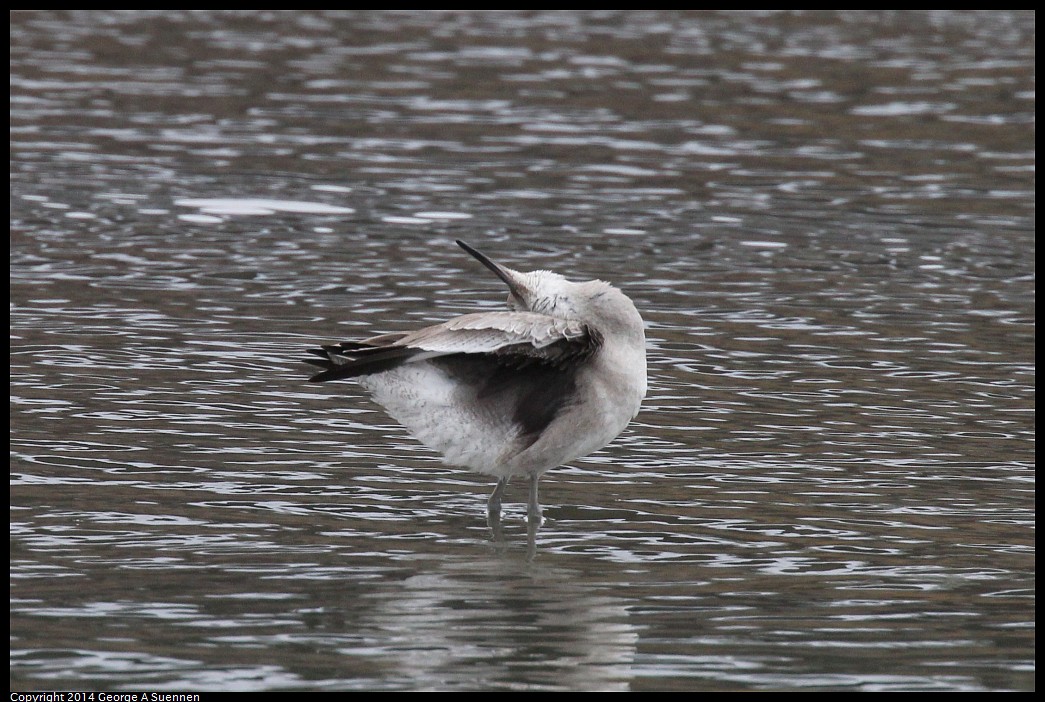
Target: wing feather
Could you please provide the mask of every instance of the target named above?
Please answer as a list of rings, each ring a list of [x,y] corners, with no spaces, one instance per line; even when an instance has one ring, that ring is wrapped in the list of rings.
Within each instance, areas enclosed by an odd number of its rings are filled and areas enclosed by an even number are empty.
[[[531,312],[487,312],[461,316],[450,321],[411,332],[380,335],[360,342],[346,342],[308,350],[319,358],[306,361],[324,369],[309,380],[316,382],[356,377],[390,370],[402,364],[450,356],[486,356],[501,366],[519,368],[535,365],[561,367],[579,362],[596,352],[602,343],[602,336],[591,327],[575,320],[568,320]]]

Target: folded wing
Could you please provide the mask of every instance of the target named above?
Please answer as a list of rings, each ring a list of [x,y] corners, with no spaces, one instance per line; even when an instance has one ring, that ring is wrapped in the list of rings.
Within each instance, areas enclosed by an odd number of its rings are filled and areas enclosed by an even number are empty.
[[[530,312],[488,312],[461,316],[450,321],[411,332],[387,334],[370,338],[360,342],[345,342],[308,350],[319,358],[306,361],[324,370],[309,378],[313,382],[322,382],[386,372],[403,364],[442,358],[452,361],[471,357],[493,367],[520,369],[537,366],[564,371],[591,356],[603,342],[597,331],[582,323]]]

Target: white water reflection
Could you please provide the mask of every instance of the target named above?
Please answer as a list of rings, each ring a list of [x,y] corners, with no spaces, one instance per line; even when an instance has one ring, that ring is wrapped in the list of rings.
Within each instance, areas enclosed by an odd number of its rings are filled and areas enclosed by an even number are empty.
[[[217,215],[270,215],[279,212],[326,215],[337,214],[350,214],[356,211],[351,208],[313,202],[268,199],[264,198],[206,198],[200,199],[185,198],[176,200],[174,204],[179,206],[197,208],[203,213]]]

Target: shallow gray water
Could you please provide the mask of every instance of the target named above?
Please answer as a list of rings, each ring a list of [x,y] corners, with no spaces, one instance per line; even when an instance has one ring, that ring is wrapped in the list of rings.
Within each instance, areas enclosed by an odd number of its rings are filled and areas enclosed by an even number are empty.
[[[1026,690],[1034,689],[1034,13],[958,13],[185,13],[15,12],[11,21],[11,689]],[[491,544],[484,517],[491,481],[439,463],[348,383],[309,386],[301,350],[314,343],[401,329],[503,304],[502,285],[452,244],[461,237],[507,265],[613,280],[634,299],[649,324],[651,393],[631,429],[604,451],[548,474],[541,484],[546,519],[533,563],[525,560],[525,486],[508,489],[506,545]]]

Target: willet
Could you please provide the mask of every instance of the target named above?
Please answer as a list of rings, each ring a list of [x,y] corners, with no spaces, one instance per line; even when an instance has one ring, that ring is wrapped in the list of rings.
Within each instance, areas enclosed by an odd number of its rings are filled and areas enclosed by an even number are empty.
[[[509,287],[508,310],[468,314],[411,332],[397,332],[308,350],[320,358],[307,360],[324,370],[310,378],[314,382],[355,378],[387,412],[427,446],[441,453],[447,462],[499,478],[488,504],[488,521],[496,539],[500,536],[501,498],[512,476],[525,476],[529,479],[528,530],[531,555],[541,516],[538,494],[538,480],[548,470],[598,450],[618,436],[638,411],[647,389],[644,323],[630,298],[604,281],[571,282],[553,271],[519,272],[496,263],[460,240],[456,243],[499,277]]]

